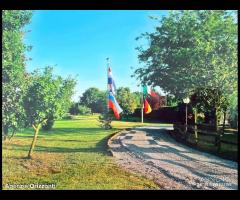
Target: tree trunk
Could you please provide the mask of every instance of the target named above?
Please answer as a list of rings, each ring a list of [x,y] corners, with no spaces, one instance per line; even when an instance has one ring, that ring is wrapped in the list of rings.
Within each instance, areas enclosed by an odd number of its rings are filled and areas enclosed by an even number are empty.
[[[226,110],[224,110],[223,122],[222,135],[224,135],[225,127],[226,114]]]
[[[221,148],[221,138],[224,134],[225,126],[226,114],[226,110],[224,110],[224,114],[223,123],[222,132],[219,131],[218,138],[218,146],[216,147],[218,147],[217,151],[219,152]]]
[[[35,131],[34,137],[32,143],[28,154],[28,158],[31,158],[31,156],[35,146],[37,138],[40,128],[40,124],[38,124],[36,128],[33,124],[33,127]]]
[[[6,141],[7,138],[5,134],[3,137],[3,141]]]
[[[218,144],[218,116],[217,109],[215,106],[214,115],[215,115],[214,118],[214,124],[215,122],[214,127],[215,131],[217,135],[216,134],[215,141],[215,146],[219,145]]]
[[[197,108],[195,108],[194,113],[194,127],[195,141],[196,145],[198,143],[198,139],[197,128]]]
[[[10,136],[9,140],[11,140],[15,134],[16,132],[16,130],[14,129],[11,136]]]
[[[7,126],[3,126],[3,140],[5,141],[7,139],[8,133],[8,127]]]
[[[218,127],[219,123],[218,122],[219,115],[218,108],[215,108],[215,122],[214,127],[215,125],[215,131],[218,132],[219,128]]]
[[[217,106],[215,109],[215,129],[217,136],[216,134],[215,144],[217,147],[217,151],[219,152],[221,147],[221,143],[220,138],[221,140],[221,134],[219,130],[219,126],[218,128],[219,122],[218,123],[219,119],[219,109]]]

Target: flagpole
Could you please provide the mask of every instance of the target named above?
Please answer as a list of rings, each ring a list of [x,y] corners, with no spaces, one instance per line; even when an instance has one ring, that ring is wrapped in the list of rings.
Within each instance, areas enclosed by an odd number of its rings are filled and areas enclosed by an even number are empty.
[[[142,102],[141,115],[141,123],[143,123],[143,113],[144,105],[143,92],[143,87],[141,87],[142,98]]]
[[[107,93],[106,97],[107,109],[107,116],[109,112],[108,97],[109,99],[108,85],[108,77],[107,80]],[[110,58],[106,58],[107,64],[107,78],[108,76],[108,71],[110,66],[109,59]]]

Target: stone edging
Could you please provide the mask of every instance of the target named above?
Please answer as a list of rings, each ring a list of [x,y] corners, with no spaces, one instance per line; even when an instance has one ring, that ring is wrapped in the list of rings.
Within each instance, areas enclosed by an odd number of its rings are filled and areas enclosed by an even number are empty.
[[[113,154],[111,150],[110,149],[110,144],[111,144],[113,139],[114,139],[118,136],[123,132],[129,130],[133,129],[131,128],[125,128],[127,129],[122,129],[115,132],[110,135],[108,140],[107,143],[109,153],[113,156]]]

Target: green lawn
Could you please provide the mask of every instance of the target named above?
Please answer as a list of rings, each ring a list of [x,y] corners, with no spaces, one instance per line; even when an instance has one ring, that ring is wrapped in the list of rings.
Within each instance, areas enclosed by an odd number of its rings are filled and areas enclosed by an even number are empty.
[[[113,159],[107,149],[107,140],[111,134],[120,129],[141,125],[141,123],[135,122],[126,122],[114,121],[113,124],[114,129],[108,130],[101,129],[97,120],[98,116],[94,115],[92,116],[81,116],[73,120],[66,120],[56,121],[54,127],[51,131],[40,132],[32,159],[26,158],[33,136],[33,129],[26,129],[18,133],[11,141],[7,141],[3,143],[2,163],[3,181],[3,189],[7,189],[5,184],[29,184],[34,183],[49,184],[53,183],[56,184],[56,189],[160,189],[155,183],[143,177],[131,174],[121,169],[115,164]],[[145,125],[150,125],[146,123]]]

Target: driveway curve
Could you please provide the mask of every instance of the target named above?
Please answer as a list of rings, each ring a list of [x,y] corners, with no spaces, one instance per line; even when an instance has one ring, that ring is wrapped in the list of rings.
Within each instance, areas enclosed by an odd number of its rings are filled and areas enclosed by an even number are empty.
[[[172,129],[172,127],[138,127],[128,131],[124,131],[110,139],[109,144],[110,150],[115,158],[117,163],[122,167],[131,172],[143,175],[153,180],[163,189],[176,190],[190,190],[194,189],[221,190],[238,189],[238,172],[237,170],[238,166],[237,162],[226,160],[207,153],[196,150],[177,142],[170,136],[166,132],[167,129]]]

